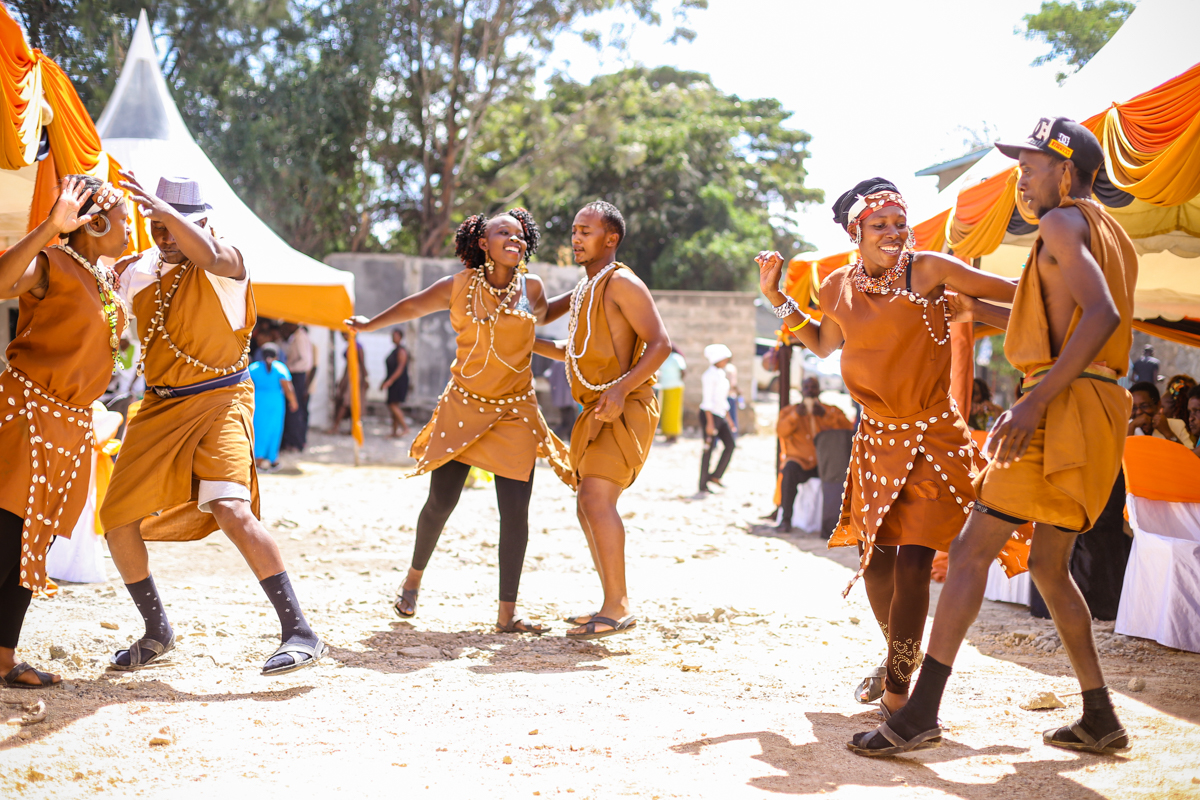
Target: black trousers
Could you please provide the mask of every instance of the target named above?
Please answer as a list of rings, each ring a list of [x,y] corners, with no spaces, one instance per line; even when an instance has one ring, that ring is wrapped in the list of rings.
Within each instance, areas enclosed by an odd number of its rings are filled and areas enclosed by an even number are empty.
[[[292,372],[292,381],[296,396],[298,407],[297,411],[286,410],[281,448],[302,450],[305,446],[308,426],[308,413],[309,395],[308,372]]]
[[[528,511],[533,482],[533,472],[528,481],[519,481],[495,475],[495,484],[500,520],[499,552],[500,602],[516,602],[521,576],[529,536]],[[425,570],[435,549],[442,530],[458,502],[471,467],[459,461],[451,461],[430,472],[430,490],[428,498],[418,518],[412,563],[412,568],[419,571]]]
[[[806,469],[794,461],[787,461],[782,471],[781,491],[782,523],[791,524],[792,514],[798,492],[798,488],[800,484],[818,476],[818,468]]]
[[[0,647],[16,649],[24,619],[32,597],[30,590],[20,586],[20,560],[23,519],[6,510],[0,509]]]
[[[711,419],[716,430],[716,435],[707,438],[706,448],[702,456],[699,488],[701,492],[707,491],[707,484],[714,479],[719,481],[723,476],[727,468],[736,445],[732,431],[726,419],[701,410],[701,414]],[[711,459],[718,440],[722,443],[723,449],[715,470],[711,469]]]

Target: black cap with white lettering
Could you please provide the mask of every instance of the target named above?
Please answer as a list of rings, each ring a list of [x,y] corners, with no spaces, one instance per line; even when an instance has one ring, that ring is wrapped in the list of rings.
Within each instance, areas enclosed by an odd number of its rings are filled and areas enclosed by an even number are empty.
[[[1009,144],[997,142],[995,146],[1006,156],[1017,160],[1022,150],[1032,150],[1042,152],[1072,161],[1081,172],[1094,175],[1103,163],[1103,151],[1097,137],[1089,130],[1075,121],[1065,117],[1052,118],[1041,118],[1033,132],[1026,141],[1018,144]]]

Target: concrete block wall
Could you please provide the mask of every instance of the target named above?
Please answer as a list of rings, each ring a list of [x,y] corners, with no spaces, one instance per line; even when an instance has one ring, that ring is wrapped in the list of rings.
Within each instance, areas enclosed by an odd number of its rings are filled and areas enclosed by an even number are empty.
[[[425,258],[406,255],[339,253],[329,255],[325,260],[330,266],[352,272],[355,276],[357,314],[372,317],[398,301],[463,268],[457,259]],[[454,334],[449,322],[449,312],[441,312],[401,325],[405,333],[405,345],[410,353],[410,390],[407,405],[431,410],[450,378],[450,365],[455,355]],[[378,387],[386,377],[385,360],[392,348],[389,330],[362,335],[360,340],[364,349],[369,382],[367,400],[382,403],[387,397]],[[530,265],[530,271],[542,279],[550,297],[572,290],[584,271],[577,267],[563,267],[536,262]],[[548,338],[566,338],[566,318],[539,329],[539,335]],[[337,353],[338,374],[342,373],[342,346]]]
[[[749,402],[752,398],[753,366],[755,355],[755,292],[714,292],[671,290],[656,290],[651,292],[673,343],[680,348],[688,365],[685,381],[684,426],[696,426],[701,395],[701,377],[708,364],[703,352],[708,344],[723,343],[733,351],[733,362],[737,369],[739,387],[748,406],[739,413],[740,430],[744,433],[753,432],[753,409]]]

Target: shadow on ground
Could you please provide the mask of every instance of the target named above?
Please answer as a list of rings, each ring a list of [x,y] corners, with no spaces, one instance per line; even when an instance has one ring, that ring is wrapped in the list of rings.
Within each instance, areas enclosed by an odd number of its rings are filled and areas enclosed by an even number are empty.
[[[108,672],[93,680],[72,681],[70,686],[42,691],[11,690],[5,693],[4,699],[31,702],[40,697],[47,701],[48,713],[45,721],[22,729],[31,735],[27,738],[11,738],[0,743],[0,751],[12,749],[37,742],[81,719],[91,716],[105,706],[155,702],[171,704],[188,703],[213,703],[249,700],[260,702],[281,702],[305,695],[312,690],[313,686],[298,686],[272,691],[206,694],[196,694],[180,691],[161,681],[119,681],[129,673]]]
[[[672,747],[675,753],[697,756],[706,748],[730,742],[750,740],[759,742],[761,753],[751,757],[784,774],[750,778],[748,785],[763,790],[785,794],[813,794],[832,792],[844,786],[925,788],[964,798],[1010,798],[1027,794],[1031,786],[1038,786],[1038,797],[1097,799],[1102,797],[1064,774],[1085,768],[1104,759],[1100,756],[1081,755],[1068,761],[1055,760],[1011,763],[1011,770],[993,783],[958,783],[941,777],[928,765],[966,758],[1008,756],[1026,753],[1029,749],[1003,745],[974,749],[948,738],[942,746],[904,757],[871,759],[854,755],[845,745],[854,733],[870,729],[879,722],[875,714],[861,714],[850,717],[832,713],[812,712],[806,714],[817,741],[796,745],[782,735],[767,731],[736,733],[702,739]],[[839,762],[841,774],[854,776],[852,780],[832,780],[830,766]]]
[[[1153,677],[1161,680],[1169,674],[1185,686],[1194,686],[1194,677],[1200,670],[1200,655],[1173,650],[1148,640],[1140,640],[1145,648],[1142,654],[1126,655],[1107,653],[1101,654],[1101,663],[1109,686],[1114,692],[1195,724],[1200,724],[1200,695],[1193,690],[1155,688]],[[799,550],[833,561],[850,570],[858,569],[858,556],[855,549],[850,547],[828,548],[824,538],[801,532],[780,533],[774,526],[756,525],[747,530],[749,535],[776,539],[790,543]],[[966,642],[985,648],[983,656],[1009,662],[1054,679],[1074,674],[1066,652],[1050,655],[1017,650],[996,652],[991,643],[974,641],[970,632]],[[1030,617],[1027,606],[985,600],[978,621],[991,626],[1002,625],[1010,628],[1044,626],[1049,630],[1049,621],[1040,621]],[[1130,679],[1136,676],[1147,678],[1147,690],[1134,693],[1126,688]],[[932,583],[930,589],[930,620],[936,608],[943,584]],[[1169,666],[1158,663],[1158,656],[1169,656],[1172,662]]]
[[[606,670],[601,662],[608,657],[628,654],[591,643],[571,641],[560,636],[541,636],[496,633],[477,630],[445,631],[422,631],[405,622],[395,622],[390,631],[378,631],[361,642],[365,651],[331,648],[332,656],[347,666],[373,670],[385,674],[409,674],[443,661],[465,659],[471,662],[470,670],[478,674],[531,673],[539,674]]]

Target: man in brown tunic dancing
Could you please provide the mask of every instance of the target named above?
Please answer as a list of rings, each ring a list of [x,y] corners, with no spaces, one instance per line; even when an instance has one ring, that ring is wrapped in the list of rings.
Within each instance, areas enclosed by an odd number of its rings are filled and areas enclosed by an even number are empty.
[[[146,635],[112,657],[114,669],[127,670],[145,666],[173,647],[174,636],[149,569],[146,541],[194,541],[221,529],[239,549],[274,606],[282,628],[282,644],[264,664],[263,675],[277,675],[315,664],[327,650],[305,619],[275,542],[259,520],[258,488],[252,448],[253,390],[247,369],[250,333],[257,318],[248,273],[239,250],[213,236],[207,224],[211,207],[201,199],[198,183],[185,178],[163,178],[152,196],[128,173],[122,185],[145,211],[156,247],[122,274],[121,287],[138,321],[147,391],[139,412],[131,421],[100,513],[113,559],[146,625]]]
[[[578,480],[577,513],[603,587],[604,601],[599,612],[570,619],[578,625],[566,634],[575,639],[596,639],[628,631],[637,624],[631,612],[625,577],[625,530],[616,506],[621,493],[634,482],[648,455],[658,423],[659,407],[653,392],[656,372],[671,352],[670,340],[647,286],[626,266],[615,260],[626,231],[625,220],[616,206],[599,200],[580,209],[572,226],[572,244],[576,261],[587,273],[573,292],[550,302],[548,322],[570,309],[569,338],[565,344],[539,340],[534,352],[565,361],[573,395],[582,407],[570,438],[571,466]]]
[[[1081,720],[1043,734],[1045,745],[1106,754],[1128,751],[1130,739],[1116,716],[1094,644],[1089,609],[1068,568],[1077,535],[1090,529],[1105,505],[1120,466],[1131,401],[1129,393],[1116,382],[1128,369],[1137,260],[1130,238],[1091,196],[1092,184],[1104,154],[1094,134],[1072,120],[1043,118],[1027,142],[997,147],[1020,163],[1019,191],[1039,218],[1039,235],[1020,280],[1011,312],[963,296],[959,316],[1008,329],[1004,354],[1025,375],[1023,397],[995,423],[985,448],[989,463],[975,479],[978,499],[950,551],[947,581],[934,620],[927,655],[908,703],[875,731],[856,735],[849,746],[856,753],[871,756],[892,755],[937,744],[941,735],[937,713],[956,653],[981,606],[989,564],[1019,525],[1035,521],[1028,569],[1047,605],[1081,685],[1084,712]]]

